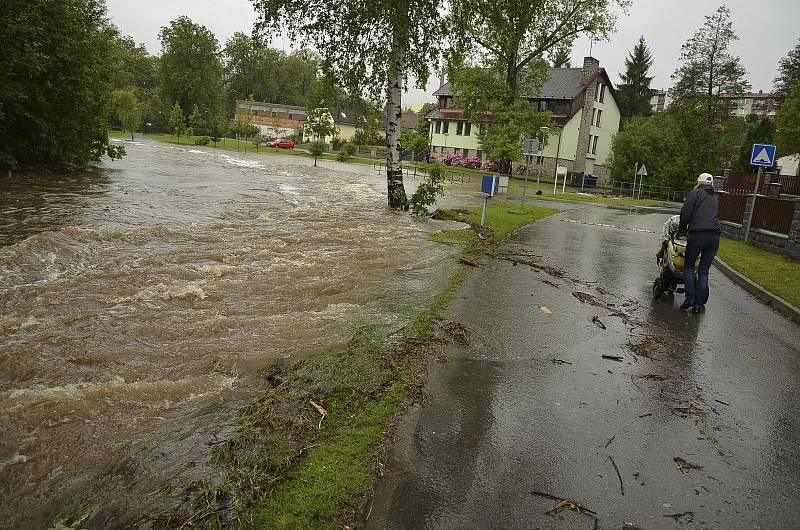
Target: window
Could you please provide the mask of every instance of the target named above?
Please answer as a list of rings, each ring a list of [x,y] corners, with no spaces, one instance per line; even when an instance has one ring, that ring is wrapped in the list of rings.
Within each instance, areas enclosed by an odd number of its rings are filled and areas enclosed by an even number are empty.
[[[293,113],[289,113],[288,115],[288,119],[293,121],[294,117]]]
[[[593,108],[593,114],[591,122],[591,124],[595,124],[597,115],[598,108]]]
[[[463,122],[459,121],[458,123],[457,121],[456,131],[456,135],[463,135]]]
[[[604,112],[600,109],[594,109],[597,111],[596,114],[596,118],[595,125],[596,127],[600,127],[601,125],[601,120],[602,112]]]
[[[448,134],[449,132],[449,121],[443,121],[442,133],[444,134]]]
[[[463,134],[466,136],[470,136],[471,132],[471,124],[470,122],[466,122],[465,124],[464,122],[464,127]]]
[[[598,136],[594,136],[593,139],[591,152],[592,154],[596,154],[597,148],[598,139],[599,137]]]
[[[605,85],[604,84],[600,84],[599,87],[599,102],[601,102],[601,104],[604,100],[605,89]]]
[[[591,153],[591,149],[593,141],[594,136],[593,135],[589,135],[589,140],[587,146],[587,153]]]
[[[441,126],[442,122],[439,120],[437,120],[435,124],[435,130],[436,134],[440,134],[441,132]]]
[[[544,163],[544,156],[542,155],[537,155],[536,158],[536,164],[539,165],[543,165]]]
[[[276,118],[277,117],[277,113],[273,111],[272,113],[271,111],[271,116],[272,118]]]

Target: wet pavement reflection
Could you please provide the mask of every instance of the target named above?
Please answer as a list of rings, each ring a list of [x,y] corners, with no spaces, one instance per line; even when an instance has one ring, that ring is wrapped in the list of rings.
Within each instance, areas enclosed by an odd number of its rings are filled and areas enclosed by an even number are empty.
[[[560,205],[562,212],[515,233],[492,260],[471,276],[451,305],[446,316],[468,329],[469,345],[451,345],[446,362],[434,367],[427,387],[428,399],[400,423],[386,473],[378,484],[367,528],[593,528],[595,517],[566,508],[547,516],[561,498],[596,512],[597,528],[792,528],[800,525],[800,517],[794,507],[800,496],[800,436],[798,388],[800,381],[800,328],[751,297],[714,269],[711,275],[711,298],[705,314],[695,315],[678,311],[680,299],[652,300],[651,287],[657,272],[654,255],[665,214],[621,211],[588,206]],[[591,320],[597,316],[606,329]]]

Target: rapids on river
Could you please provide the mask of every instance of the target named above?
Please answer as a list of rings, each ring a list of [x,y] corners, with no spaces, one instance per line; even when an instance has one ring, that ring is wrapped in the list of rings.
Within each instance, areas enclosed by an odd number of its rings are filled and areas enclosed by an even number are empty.
[[[204,475],[211,444],[230,435],[235,413],[263,387],[258,370],[276,359],[295,359],[344,344],[355,326],[366,324],[399,327],[412,309],[422,306],[452,272],[454,249],[430,241],[430,234],[447,225],[442,222],[418,219],[386,208],[384,176],[367,166],[321,162],[317,168],[306,157],[283,155],[247,155],[208,148],[181,147],[146,141],[123,142],[129,154],[123,160],[103,163],[88,171],[41,177],[0,177],[0,454],[0,528],[46,528],[62,514],[98,513],[88,520],[91,527],[126,527],[167,504],[169,491]]]

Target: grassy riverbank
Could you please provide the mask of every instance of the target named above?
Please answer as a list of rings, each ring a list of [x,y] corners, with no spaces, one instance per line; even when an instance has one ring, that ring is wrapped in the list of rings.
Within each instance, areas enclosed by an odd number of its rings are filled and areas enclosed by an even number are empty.
[[[800,307],[800,284],[798,280],[800,276],[800,261],[791,258],[781,254],[761,249],[743,242],[723,237],[720,242],[719,257],[740,273],[772,293],[782,298],[796,307]]]
[[[459,264],[444,287],[402,329],[391,331],[370,327],[357,330],[345,350],[327,352],[289,366],[274,366],[262,373],[268,389],[239,415],[235,435],[215,448],[212,464],[214,478],[194,484],[180,495],[185,500],[177,510],[161,516],[159,523],[168,526],[218,528],[231,525],[260,528],[337,528],[352,520],[375,479],[387,434],[396,416],[410,400],[418,399],[427,364],[441,357],[443,344],[437,324],[445,307],[478,260],[515,229],[551,214],[556,210],[495,204],[490,208],[487,227],[442,231],[436,239],[463,246]],[[474,210],[442,213],[442,217],[476,223],[481,212]]]

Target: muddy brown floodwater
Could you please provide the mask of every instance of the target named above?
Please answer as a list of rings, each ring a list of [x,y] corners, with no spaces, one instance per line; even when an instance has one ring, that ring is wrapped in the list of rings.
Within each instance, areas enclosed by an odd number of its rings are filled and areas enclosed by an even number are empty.
[[[445,225],[435,221],[419,221],[385,207],[385,180],[370,167],[329,163],[316,168],[305,157],[253,155],[144,142],[124,142],[129,156],[86,173],[32,178],[0,179],[0,463],[0,528],[42,528],[65,516],[87,515],[83,527],[123,527],[166,505],[169,490],[204,474],[211,443],[230,435],[234,413],[260,389],[259,369],[276,358],[298,358],[344,343],[355,326],[366,324],[397,326],[413,308],[422,305],[450,274],[453,249],[429,241],[429,235]]]

